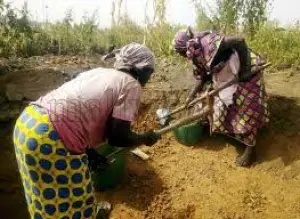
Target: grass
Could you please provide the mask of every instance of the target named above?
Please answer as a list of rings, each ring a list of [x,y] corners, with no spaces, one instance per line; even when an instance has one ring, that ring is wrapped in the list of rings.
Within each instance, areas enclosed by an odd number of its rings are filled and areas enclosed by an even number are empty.
[[[275,25],[267,25],[261,28],[260,29],[253,40],[249,42],[252,48],[266,57],[273,63],[276,65],[284,64],[292,66],[292,65],[299,66],[300,62],[299,58],[300,56],[300,28],[296,26],[289,27],[284,30],[279,28]]]
[[[26,57],[50,54],[59,55],[91,55],[96,53],[103,54],[108,47],[114,44],[118,47],[133,41],[143,43],[153,50],[157,57],[173,57],[174,53],[171,46],[173,37],[175,33],[182,26],[177,26],[162,22],[158,24],[150,25],[146,28],[138,25],[126,17],[120,23],[109,28],[102,29],[97,26],[95,17],[85,19],[79,24],[71,25],[68,19],[55,23],[33,23],[28,16],[28,11],[24,10],[20,13],[8,7],[4,9],[0,7],[0,12],[2,11],[2,17],[0,13],[0,55],[1,57],[17,56]],[[300,30],[299,26],[291,26],[284,30],[279,28],[277,24],[268,24],[259,28],[254,38],[247,40],[250,47],[263,55],[275,65],[284,63],[291,66],[294,65],[299,66],[300,48]]]

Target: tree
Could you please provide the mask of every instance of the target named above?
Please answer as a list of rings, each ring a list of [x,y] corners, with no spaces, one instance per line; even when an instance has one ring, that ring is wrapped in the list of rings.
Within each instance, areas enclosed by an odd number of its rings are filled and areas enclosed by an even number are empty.
[[[199,30],[204,30],[219,29],[216,26],[217,22],[214,22],[212,18],[211,19],[207,13],[204,8],[200,7],[195,10],[197,10],[196,25]]]
[[[154,0],[154,10],[155,8],[154,15],[154,19],[153,17],[154,23],[156,22],[160,25],[164,24],[166,21],[166,0]]]
[[[210,8],[214,8],[210,5],[205,8],[200,0],[193,0],[195,4],[197,12],[197,17],[196,21],[198,29],[207,29],[208,27],[222,31],[226,34],[231,33],[238,33],[241,29],[245,32],[251,37],[255,37],[254,36],[267,19],[267,12],[269,4],[271,4],[272,0],[215,0],[216,10],[214,11]],[[208,14],[208,7],[210,11]]]
[[[69,27],[70,27],[74,19],[73,18],[73,11],[70,7],[70,9],[67,9],[66,13],[65,11],[65,16],[63,20],[63,23]]]
[[[272,4],[270,0],[244,0],[243,11],[243,23],[244,29],[249,35],[252,39],[257,32],[261,25],[262,25],[266,22],[267,18],[267,10],[268,4]]]
[[[241,13],[241,12],[243,5],[243,0],[217,0],[217,9],[218,13],[217,16],[220,23],[219,24],[222,29],[223,33],[236,33],[238,30],[239,24],[239,20]]]

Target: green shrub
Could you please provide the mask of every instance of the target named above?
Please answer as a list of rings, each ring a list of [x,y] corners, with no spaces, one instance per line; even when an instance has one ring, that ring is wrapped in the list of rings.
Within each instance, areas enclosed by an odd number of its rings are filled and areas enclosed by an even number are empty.
[[[91,55],[96,53],[103,54],[107,48],[113,45],[119,47],[130,42],[135,42],[144,43],[153,50],[157,57],[176,57],[172,48],[172,42],[175,32],[183,26],[168,24],[165,20],[163,14],[160,15],[158,21],[142,26],[138,25],[127,16],[123,16],[116,24],[115,21],[110,28],[99,28],[95,12],[92,16],[85,16],[81,23],[72,25],[72,11],[68,11],[65,18],[61,21],[56,23],[37,23],[30,20],[29,12],[26,3],[22,10],[18,11],[5,4],[0,0],[0,56],[20,56],[24,57],[49,54],[60,55]],[[248,43],[252,48],[263,55],[275,65],[281,63],[292,65],[299,65],[300,49],[300,27],[296,25],[283,29],[276,24],[272,23],[266,23],[257,27],[255,34],[247,35]],[[209,18],[201,8],[198,8],[199,16],[197,22],[198,27],[208,28],[210,26],[220,30],[224,29],[218,19]],[[233,14],[221,8],[225,17]],[[164,9],[161,5],[163,3],[159,2],[158,6]],[[236,0],[229,0],[233,2],[240,2]],[[233,24],[235,21],[228,20]],[[166,13],[162,9],[161,13]]]
[[[300,49],[300,28],[296,26],[290,27],[286,29],[279,28],[276,24],[269,24],[265,26],[260,28],[253,39],[249,43],[256,51],[262,54],[269,59],[272,63],[277,64],[283,63],[290,65],[299,65]]]

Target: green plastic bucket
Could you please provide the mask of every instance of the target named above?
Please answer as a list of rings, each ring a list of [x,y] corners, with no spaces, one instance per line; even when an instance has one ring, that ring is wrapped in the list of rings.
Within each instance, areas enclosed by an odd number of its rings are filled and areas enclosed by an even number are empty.
[[[195,122],[197,123],[194,123],[180,127],[174,130],[173,132],[178,142],[179,142],[184,145],[188,146],[192,146],[195,145],[200,142],[200,141],[203,136],[203,127],[200,122]]]
[[[91,175],[96,190],[103,191],[113,188],[122,182],[123,179],[125,174],[125,171],[127,163],[127,156],[126,152],[120,152],[112,157],[113,161],[109,166],[107,169],[96,172],[92,172]],[[112,153],[118,149],[117,147],[113,147],[107,144],[103,144],[105,145],[102,145],[96,149],[98,153],[104,156],[106,156]]]

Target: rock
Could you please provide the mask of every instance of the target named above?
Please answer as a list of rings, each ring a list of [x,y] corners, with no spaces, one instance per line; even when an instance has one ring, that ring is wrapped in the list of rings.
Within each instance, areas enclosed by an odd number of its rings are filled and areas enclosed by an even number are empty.
[[[23,100],[24,96],[23,94],[24,94],[20,88],[20,87],[15,84],[11,83],[7,84],[6,85],[6,95],[9,101],[19,101]]]

